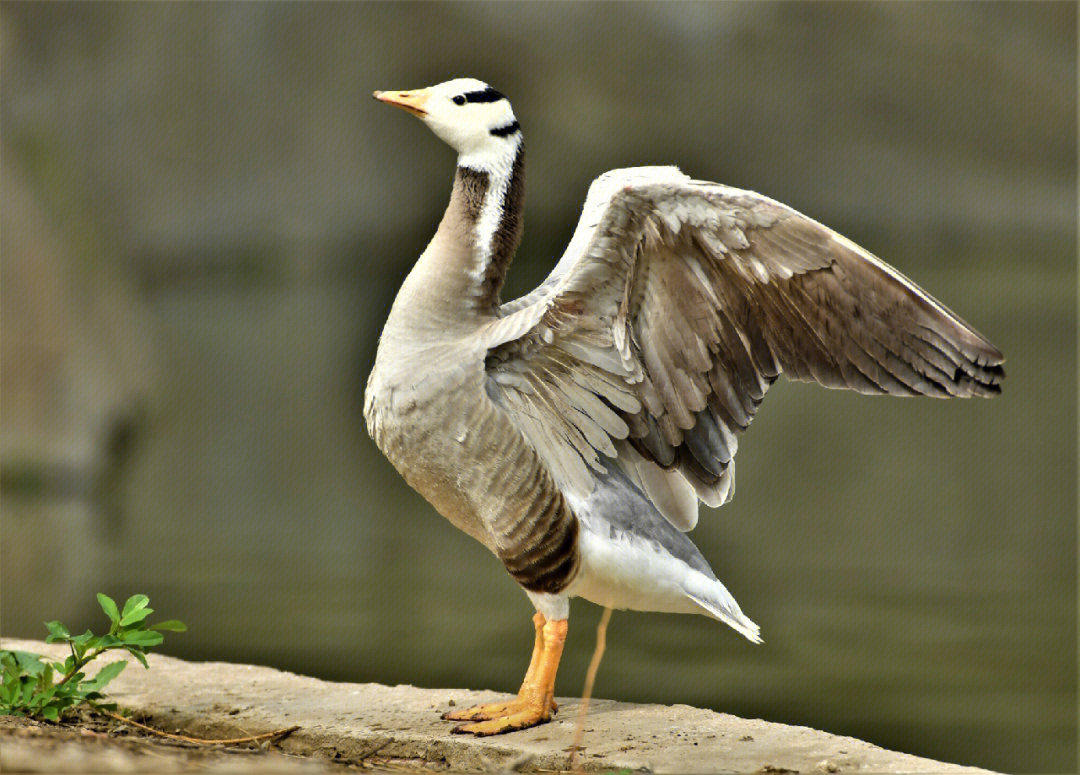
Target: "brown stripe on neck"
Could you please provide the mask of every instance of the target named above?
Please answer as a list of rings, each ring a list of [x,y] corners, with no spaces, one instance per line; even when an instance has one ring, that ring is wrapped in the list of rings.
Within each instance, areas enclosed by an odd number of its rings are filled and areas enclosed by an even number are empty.
[[[493,181],[489,171],[463,166],[457,168],[451,207],[458,215],[458,223],[471,242],[474,254],[483,264],[474,270],[480,286],[473,291],[477,309],[484,312],[493,312],[500,303],[500,294],[507,271],[521,239],[523,228],[524,181],[524,145],[519,142],[499,207],[500,213],[499,220],[489,245],[477,245],[476,230],[488,197],[494,195],[501,187],[502,180]]]
[[[485,196],[489,187],[489,174],[485,172],[466,167],[458,166],[456,172],[454,186],[454,194],[459,195],[463,215],[466,221],[465,225],[470,231],[475,228],[483,206]]]
[[[511,176],[503,198],[501,218],[492,240],[490,254],[484,270],[479,295],[479,308],[490,312],[499,306],[501,290],[505,281],[505,277],[522,237],[525,184],[525,158],[524,143],[520,141],[512,167]]]

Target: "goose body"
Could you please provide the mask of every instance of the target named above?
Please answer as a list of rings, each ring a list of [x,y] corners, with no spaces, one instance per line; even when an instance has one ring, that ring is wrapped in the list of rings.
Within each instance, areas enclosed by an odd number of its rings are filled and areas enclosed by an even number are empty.
[[[762,195],[690,178],[672,166],[612,170],[593,182],[571,243],[546,280],[534,292],[505,304],[499,298],[504,276],[522,235],[525,144],[507,98],[479,80],[457,79],[427,89],[374,95],[417,116],[459,153],[451,200],[434,237],[403,284],[386,321],[365,395],[365,417],[371,436],[407,481],[453,524],[489,547],[537,607],[534,657],[517,699],[447,714],[470,723],[454,730],[490,735],[540,723],[554,712],[552,688],[566,630],[569,598],[577,596],[614,608],[708,614],[759,643],[759,628],[746,616],[685,533],[696,525],[699,501],[717,507],[732,497],[737,436],[747,428],[769,386],[779,375],[867,393],[966,397],[999,393],[1003,358],[997,349],[933,298],[877,258],[813,220]]]

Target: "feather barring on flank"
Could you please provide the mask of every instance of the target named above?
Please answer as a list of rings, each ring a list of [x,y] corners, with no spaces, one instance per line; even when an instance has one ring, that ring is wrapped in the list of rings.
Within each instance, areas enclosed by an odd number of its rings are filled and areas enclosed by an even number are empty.
[[[733,496],[737,437],[748,428],[769,387],[779,376],[872,394],[947,397],[991,396],[1001,391],[1004,356],[984,337],[904,276],[859,246],[797,211],[759,194],[690,178],[672,166],[611,170],[593,182],[568,249],[539,288],[509,303],[501,300],[503,281],[522,234],[524,198],[524,145],[520,125],[505,95],[476,79],[457,79],[423,90],[375,93],[376,99],[414,114],[459,154],[450,203],[432,239],[403,284],[385,325],[365,394],[365,419],[374,440],[408,482],[447,519],[492,550],[536,607],[534,656],[517,698],[446,714],[466,723],[455,730],[485,736],[543,723],[554,713],[553,688],[572,596],[620,609],[707,614],[759,643],[759,632],[686,535],[697,523],[700,502],[719,507]]]

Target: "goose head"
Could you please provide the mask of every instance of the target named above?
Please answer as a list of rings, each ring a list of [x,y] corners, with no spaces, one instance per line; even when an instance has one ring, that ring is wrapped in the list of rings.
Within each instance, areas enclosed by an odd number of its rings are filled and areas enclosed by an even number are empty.
[[[459,153],[459,165],[486,168],[508,157],[512,158],[521,140],[520,128],[508,99],[483,81],[470,78],[459,78],[422,89],[407,91],[375,91],[373,95],[375,99],[402,109],[418,117],[441,139]]]

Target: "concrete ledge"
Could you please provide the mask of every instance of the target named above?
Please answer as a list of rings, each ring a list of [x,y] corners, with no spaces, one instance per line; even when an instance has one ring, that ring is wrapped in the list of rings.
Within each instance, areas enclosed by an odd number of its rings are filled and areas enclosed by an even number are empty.
[[[354,762],[396,760],[464,772],[498,769],[563,770],[569,768],[569,747],[579,702],[576,698],[559,698],[560,713],[553,723],[503,736],[482,739],[449,734],[453,724],[438,717],[452,702],[461,707],[502,697],[492,692],[325,682],[264,667],[218,663],[194,663],[151,654],[149,672],[133,662],[109,687],[109,693],[120,705],[152,718],[160,728],[211,737],[259,733],[298,723],[301,728],[279,744],[285,752],[333,760]],[[595,699],[588,713],[583,761],[586,770],[650,770],[655,772],[736,773],[800,772],[979,773],[987,772],[889,751],[852,738],[683,706],[640,705]],[[1,647],[63,657],[65,650],[36,641],[4,639]]]

